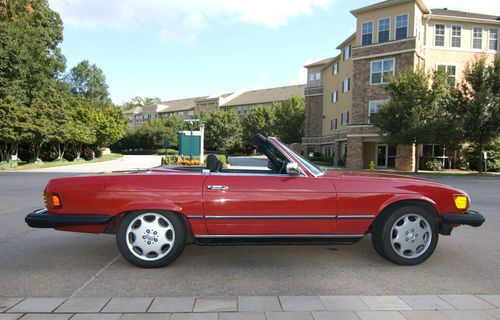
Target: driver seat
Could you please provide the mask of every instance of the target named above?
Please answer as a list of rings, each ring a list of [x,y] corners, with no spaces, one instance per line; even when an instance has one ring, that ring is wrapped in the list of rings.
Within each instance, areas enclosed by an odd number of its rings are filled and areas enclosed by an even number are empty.
[[[211,172],[216,172],[220,170],[219,165],[220,162],[217,157],[213,154],[209,154],[207,157],[207,169]]]

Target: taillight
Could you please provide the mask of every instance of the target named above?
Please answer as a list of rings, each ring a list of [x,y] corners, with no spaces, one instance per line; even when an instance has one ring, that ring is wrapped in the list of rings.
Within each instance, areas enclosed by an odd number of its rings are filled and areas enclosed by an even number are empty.
[[[61,209],[62,207],[62,201],[61,197],[59,193],[44,193],[44,197],[45,205],[47,209]]]

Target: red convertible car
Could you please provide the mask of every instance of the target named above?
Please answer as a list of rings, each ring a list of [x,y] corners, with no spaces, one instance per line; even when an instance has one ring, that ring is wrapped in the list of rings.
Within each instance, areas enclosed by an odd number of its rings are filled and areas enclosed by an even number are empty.
[[[186,244],[222,244],[353,243],[370,233],[374,249],[385,259],[401,265],[414,265],[425,261],[435,250],[439,234],[450,235],[453,228],[460,225],[480,226],[484,221],[483,215],[469,209],[470,199],[464,191],[434,182],[405,176],[352,172],[323,171],[275,138],[257,135],[255,144],[268,159],[268,167],[263,170],[223,169],[218,158],[209,154],[206,167],[162,167],[134,172],[52,179],[45,188],[44,195],[46,208],[29,213],[25,219],[28,226],[79,232],[116,234],[116,242],[123,257],[131,263],[141,267],[161,267],[172,263],[182,252]]]

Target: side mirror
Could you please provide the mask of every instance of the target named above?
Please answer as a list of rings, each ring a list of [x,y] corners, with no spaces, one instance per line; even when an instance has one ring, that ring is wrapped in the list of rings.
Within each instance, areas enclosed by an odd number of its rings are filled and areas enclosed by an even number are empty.
[[[300,168],[299,167],[297,163],[291,162],[286,164],[286,173],[291,176],[297,176],[301,174]]]

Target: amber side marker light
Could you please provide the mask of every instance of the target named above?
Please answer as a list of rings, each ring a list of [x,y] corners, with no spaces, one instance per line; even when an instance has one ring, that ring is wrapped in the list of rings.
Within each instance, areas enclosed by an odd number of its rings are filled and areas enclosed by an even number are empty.
[[[468,205],[468,200],[467,196],[463,195],[455,195],[454,200],[455,204],[457,209],[462,210],[463,210],[467,209]]]
[[[44,199],[45,205],[47,209],[58,209],[62,208],[62,203],[60,194],[56,193],[45,193],[44,195]]]

